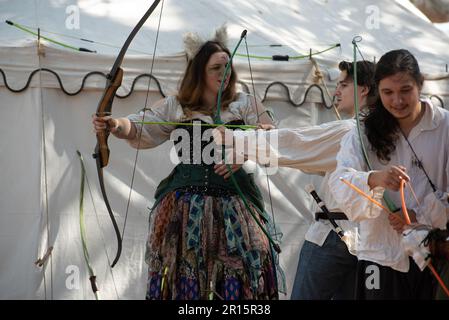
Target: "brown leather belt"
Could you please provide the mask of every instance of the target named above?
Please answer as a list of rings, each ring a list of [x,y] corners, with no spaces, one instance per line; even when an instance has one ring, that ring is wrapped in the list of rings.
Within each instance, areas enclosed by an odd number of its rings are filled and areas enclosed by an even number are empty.
[[[330,218],[334,220],[348,220],[347,216],[342,212],[330,212],[330,217],[329,217],[323,212],[316,212],[315,215],[315,220],[317,221],[320,219],[325,220],[329,220],[329,218]]]

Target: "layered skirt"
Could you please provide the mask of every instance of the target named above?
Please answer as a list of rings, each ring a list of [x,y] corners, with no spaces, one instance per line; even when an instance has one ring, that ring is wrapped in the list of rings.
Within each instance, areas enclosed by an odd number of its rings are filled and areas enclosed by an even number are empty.
[[[183,189],[179,189],[166,193],[151,212],[147,244],[146,259],[149,267],[146,299],[194,300],[207,300],[277,299],[278,295],[275,263],[269,241],[245,206],[244,202],[236,195],[225,190],[218,191],[212,194]],[[256,217],[264,227],[267,223],[257,212],[252,204],[249,204]]]

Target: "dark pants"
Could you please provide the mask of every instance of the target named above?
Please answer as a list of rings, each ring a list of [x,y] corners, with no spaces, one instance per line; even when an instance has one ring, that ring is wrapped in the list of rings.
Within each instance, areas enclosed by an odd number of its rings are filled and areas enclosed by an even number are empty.
[[[435,282],[428,268],[421,272],[418,267],[410,257],[410,269],[406,273],[397,271],[389,267],[382,266],[376,263],[362,260],[357,263],[357,273],[356,296],[357,300],[387,300],[410,299],[419,299],[426,300],[433,299],[434,295]]]
[[[449,261],[441,261],[440,263],[435,265],[436,271],[437,271],[446,287],[449,285]],[[438,284],[436,284],[437,288],[436,289],[435,299],[438,300],[449,300],[449,296],[447,296],[442,287]]]
[[[327,300],[331,299],[340,300],[345,300],[354,299],[354,291],[357,261],[356,257],[350,254],[345,243],[341,240],[335,232],[331,231],[321,247],[309,241],[305,241],[301,250],[292,292],[291,299],[296,300]]]

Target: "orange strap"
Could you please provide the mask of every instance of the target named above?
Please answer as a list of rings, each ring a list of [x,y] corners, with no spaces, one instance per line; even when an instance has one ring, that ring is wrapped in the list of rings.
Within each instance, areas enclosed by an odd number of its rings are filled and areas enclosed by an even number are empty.
[[[383,209],[389,214],[394,214],[390,210],[358,188],[352,184],[348,181],[341,177],[340,176],[340,180],[347,185],[356,192],[370,201]],[[404,192],[405,180],[401,179],[400,192],[401,197],[402,209],[404,216],[406,224],[410,225],[411,223],[408,212],[406,207],[405,200]],[[443,281],[436,271],[430,260],[427,266],[435,277],[445,293],[449,298],[449,289],[445,285]],[[413,193],[414,192],[410,184],[409,185]]]
[[[386,212],[391,213],[391,211],[373,198],[357,187],[345,179],[341,177],[339,179],[348,186],[359,194],[367,199],[376,205],[380,207],[386,211]]]
[[[404,191],[405,181],[404,179],[401,179],[400,188],[401,201],[402,205],[402,210],[405,220],[406,224],[409,225],[411,224],[410,218],[408,213],[405,201]]]

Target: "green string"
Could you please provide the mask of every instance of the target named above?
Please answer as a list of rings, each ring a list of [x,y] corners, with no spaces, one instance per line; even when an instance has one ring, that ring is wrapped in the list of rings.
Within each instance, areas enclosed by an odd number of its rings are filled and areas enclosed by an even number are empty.
[[[288,56],[289,61],[290,60],[297,60],[302,59],[309,58],[312,56],[321,54],[331,50],[335,48],[340,47],[339,43],[328,48],[318,52],[312,53],[305,55],[292,56]],[[265,56],[253,55],[238,53],[234,55],[241,57],[248,57],[256,59],[265,60],[273,60],[273,56]]]
[[[222,94],[224,90],[224,86],[225,80],[231,68],[233,58],[244,37],[245,35],[246,37],[246,31],[245,29],[234,50],[231,55],[229,60],[226,66],[221,82],[218,94],[217,101],[217,108],[216,113],[214,119],[214,123],[219,124],[223,124],[221,117],[221,102]]]
[[[367,154],[367,153],[362,136],[360,123],[358,98],[357,91],[357,45],[354,37],[353,44],[353,74],[354,96],[354,104],[356,121],[358,134],[361,145],[362,151],[363,156],[366,164],[370,171],[373,170]],[[387,206],[392,213],[398,209],[393,202],[384,191],[383,198]]]
[[[221,124],[216,123],[212,124],[209,124],[197,122],[188,123],[178,122],[168,122],[148,121],[131,121],[132,123],[148,125],[164,125],[187,126],[219,127],[222,126],[230,128],[238,128],[246,130],[251,129],[257,129],[258,127],[259,126],[251,125],[243,125]]]
[[[238,194],[244,203],[245,207],[250,213],[256,223],[260,228],[263,233],[267,236],[267,238],[272,245],[276,252],[280,253],[281,251],[279,245],[273,240],[271,236],[262,225],[254,212],[250,206],[246,198],[240,188],[234,176],[230,165],[226,164],[230,178],[236,189]],[[246,30],[244,30],[241,36],[239,41],[231,55],[222,78],[220,89],[218,94],[217,103],[217,111],[214,120],[215,123],[222,124],[223,122],[221,118],[220,112],[221,102],[221,96],[224,86],[225,79],[228,71],[232,63],[233,58],[244,37],[246,37]],[[264,216],[268,216],[264,210],[263,214],[258,210],[257,210],[260,215]],[[223,152],[223,160],[225,157],[225,152]]]
[[[40,35],[40,34],[30,30],[21,25],[17,23],[15,23],[9,20],[4,21],[10,25],[15,27],[23,31],[36,36],[40,38],[44,39],[50,42],[72,50],[79,51],[95,53],[97,52],[84,48],[79,48],[60,42],[44,36]]]

